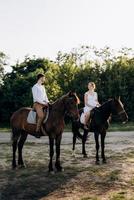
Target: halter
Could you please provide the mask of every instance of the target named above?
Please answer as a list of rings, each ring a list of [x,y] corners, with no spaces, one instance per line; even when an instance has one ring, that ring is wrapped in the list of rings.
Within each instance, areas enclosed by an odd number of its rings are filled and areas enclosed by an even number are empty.
[[[116,114],[120,116],[122,114],[126,113],[125,110],[123,110],[119,112]],[[114,99],[109,100],[112,101]]]
[[[117,115],[120,115],[126,112],[123,110],[117,113],[119,114]]]
[[[63,98],[62,101],[64,105],[65,110],[65,114],[72,116],[72,115],[67,109],[66,105]],[[78,100],[79,100],[76,96],[75,94],[74,97],[76,97],[76,106],[78,109]],[[73,98],[73,96],[69,97],[68,95],[68,98]]]

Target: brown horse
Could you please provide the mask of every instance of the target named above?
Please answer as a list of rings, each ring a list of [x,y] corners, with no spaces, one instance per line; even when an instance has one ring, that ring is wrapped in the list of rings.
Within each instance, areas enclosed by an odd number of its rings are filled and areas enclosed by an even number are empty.
[[[73,119],[77,120],[79,118],[79,114],[77,105],[79,102],[79,100],[76,94],[72,92],[69,92],[69,93],[63,96],[55,102],[49,106],[49,115],[47,120],[45,124],[43,122],[42,127],[44,129],[47,134],[49,138],[50,154],[49,171],[53,171],[53,165],[52,161],[54,153],[54,142],[55,140],[56,150],[56,161],[55,166],[57,170],[58,171],[62,171],[62,168],[60,164],[60,145],[63,131],[64,127],[64,116],[66,113],[70,115]],[[25,107],[18,110],[14,113],[13,114],[11,118],[12,136],[12,140],[13,156],[12,165],[13,169],[17,167],[16,160],[16,151],[18,146],[18,163],[19,167],[25,167],[23,160],[22,153],[22,149],[25,142],[28,134],[34,135],[35,129],[36,129],[36,125],[30,124],[27,123],[27,118],[28,114],[31,109],[32,108],[25,108]]]
[[[87,154],[85,148],[85,144],[87,139],[88,133],[90,130],[90,132],[94,132],[94,136],[96,145],[96,164],[99,164],[99,134],[101,137],[101,155],[103,163],[106,163],[105,152],[104,153],[105,144],[105,140],[106,132],[108,128],[109,124],[108,120],[111,115],[118,115],[122,122],[125,123],[128,119],[128,117],[123,105],[119,97],[118,98],[114,98],[106,102],[99,107],[98,108],[94,108],[91,112],[92,118],[89,130],[85,130],[87,129],[84,129],[84,125],[79,121],[72,121],[73,142],[73,151],[75,150],[76,138],[78,138],[82,139],[82,153],[84,157],[87,157]],[[84,133],[82,136],[79,130],[81,127],[84,131]],[[82,108],[79,112],[80,116],[82,113]]]

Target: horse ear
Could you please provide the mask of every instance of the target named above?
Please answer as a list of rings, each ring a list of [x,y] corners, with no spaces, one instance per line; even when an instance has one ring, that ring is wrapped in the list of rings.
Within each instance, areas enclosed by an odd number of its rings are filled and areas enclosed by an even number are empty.
[[[113,98],[116,100],[120,100],[120,96],[117,96]]]
[[[74,95],[75,92],[73,90],[68,93],[68,94],[70,97]]]
[[[75,91],[76,90],[73,90],[68,93],[69,97],[71,97],[75,96],[77,104],[80,104],[80,100],[77,95]]]

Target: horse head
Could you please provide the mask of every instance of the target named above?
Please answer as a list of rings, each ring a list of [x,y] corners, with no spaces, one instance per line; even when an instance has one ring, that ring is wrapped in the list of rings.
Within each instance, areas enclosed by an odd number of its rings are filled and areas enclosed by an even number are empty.
[[[75,92],[70,91],[65,97],[64,99],[64,103],[66,111],[66,114],[73,118],[74,120],[78,120],[79,118],[78,103],[79,105],[80,101],[78,97]]]
[[[120,99],[120,97],[115,97],[112,101],[112,114],[118,115],[123,123],[126,123],[128,120],[128,116],[124,108],[123,104]]]

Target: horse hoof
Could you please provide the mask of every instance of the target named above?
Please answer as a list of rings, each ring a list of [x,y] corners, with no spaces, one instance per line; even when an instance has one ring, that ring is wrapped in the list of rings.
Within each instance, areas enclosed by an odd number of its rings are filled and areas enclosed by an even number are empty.
[[[12,170],[16,170],[17,168],[17,166],[12,166]]]
[[[95,163],[96,165],[100,165],[100,161],[96,161]]]
[[[26,165],[22,164],[23,165],[18,165],[19,170],[20,169],[22,169],[26,168]]]
[[[108,162],[105,160],[103,160],[102,163],[105,164]]]
[[[62,169],[56,171],[59,172],[64,172],[64,171],[63,167]]]
[[[63,172],[65,170],[60,166],[58,167],[56,167],[57,172]]]
[[[49,168],[48,172],[54,172],[53,168]]]
[[[85,154],[84,153],[83,158],[88,158],[87,154]]]
[[[60,169],[57,169],[57,172],[64,172],[64,168]]]
[[[63,170],[64,169],[61,168],[57,169],[57,172],[63,172]]]
[[[53,175],[56,173],[53,171],[49,171],[50,174]]]

